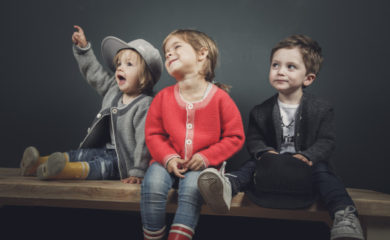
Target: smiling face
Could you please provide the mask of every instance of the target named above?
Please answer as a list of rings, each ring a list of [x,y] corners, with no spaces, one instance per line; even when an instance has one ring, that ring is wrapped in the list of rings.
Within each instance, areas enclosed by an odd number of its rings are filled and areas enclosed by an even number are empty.
[[[141,66],[140,61],[140,57],[137,52],[130,49],[125,49],[118,52],[116,59],[115,66],[116,64],[115,78],[120,90],[125,94],[131,96],[135,96],[139,94],[138,85],[139,87],[139,79]]]
[[[198,55],[191,45],[180,38],[174,35],[166,41],[165,48],[165,65],[167,72],[177,80],[182,78],[186,75],[200,72],[201,67],[202,67],[198,59]]]
[[[302,88],[309,86],[313,82],[315,78],[315,74],[306,74],[307,72],[303,59],[302,55],[300,51],[297,47],[292,48],[281,48],[275,52],[272,58],[269,75],[269,80],[271,85],[281,94],[286,96],[296,94],[302,94]]]

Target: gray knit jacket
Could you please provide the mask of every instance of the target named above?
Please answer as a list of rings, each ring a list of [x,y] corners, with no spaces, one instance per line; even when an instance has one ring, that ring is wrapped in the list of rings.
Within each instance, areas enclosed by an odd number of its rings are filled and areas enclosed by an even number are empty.
[[[110,133],[110,123],[114,132],[115,144],[115,148],[117,155],[119,171],[121,179],[127,178],[131,176],[139,177],[143,177],[148,166],[151,157],[146,146],[144,134],[145,121],[148,109],[153,97],[141,94],[125,107],[117,108],[117,104],[122,96],[122,93],[117,85],[114,75],[106,71],[96,58],[90,44],[85,48],[80,48],[73,44],[73,52],[82,74],[87,81],[103,98],[101,109],[92,123],[92,126],[88,130],[88,134],[80,144],[80,148],[101,148],[105,147],[107,143],[111,142]]]
[[[335,147],[334,114],[334,110],[328,102],[320,99],[311,94],[304,93],[299,107],[297,111],[295,122],[295,147],[297,152],[303,155],[314,163],[321,161],[329,161]],[[279,152],[281,147],[282,133],[281,120],[279,106],[277,102],[278,93],[267,100],[253,108],[250,115],[247,137],[247,147],[250,154],[256,159],[261,156],[264,152],[271,150]]]

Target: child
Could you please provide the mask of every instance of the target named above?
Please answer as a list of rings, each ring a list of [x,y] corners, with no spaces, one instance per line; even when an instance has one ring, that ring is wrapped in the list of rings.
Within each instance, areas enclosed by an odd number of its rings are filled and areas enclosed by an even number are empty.
[[[245,136],[240,113],[234,102],[222,88],[227,89],[227,85],[219,84],[220,88],[213,84],[214,72],[217,60],[218,51],[214,41],[205,34],[195,30],[176,30],[169,34],[163,42],[163,48],[165,55],[165,66],[169,74],[176,79],[177,83],[160,91],[153,100],[148,113],[145,126],[145,133],[146,143],[153,158],[142,183],[141,198],[141,214],[145,239],[164,239],[166,227],[165,218],[165,209],[168,192],[174,184],[178,183],[178,207],[168,236],[169,240],[191,239],[198,220],[203,200],[197,189],[197,179],[201,169],[210,166],[218,167],[241,148],[245,140]]]
[[[102,107],[84,139],[77,150],[73,150],[63,153],[57,152],[41,158],[38,151],[35,147],[29,147],[25,150],[21,163],[21,174],[25,176],[36,175],[41,179],[120,179],[125,183],[133,183],[140,184],[147,168],[150,158],[144,139],[144,126],[147,113],[152,97],[153,88],[159,79],[162,71],[162,60],[158,50],[145,40],[139,39],[127,43],[117,38],[109,36],[102,41],[102,55],[111,70],[115,72],[114,75],[105,71],[94,55],[91,45],[87,40],[81,27],[74,26],[77,30],[72,36],[74,55],[79,65],[81,72],[89,84],[96,89],[103,98]]]
[[[306,36],[300,35],[293,35],[279,42],[271,51],[271,65],[269,75],[270,84],[279,92],[261,104],[254,107],[250,114],[249,125],[247,135],[247,145],[249,152],[253,158],[245,163],[239,170],[225,175],[213,170],[208,169],[203,172],[199,178],[199,190],[208,194],[202,195],[207,203],[219,200],[218,191],[211,191],[213,184],[207,184],[216,181],[222,189],[229,188],[233,196],[243,189],[248,189],[248,185],[252,185],[247,192],[251,199],[262,206],[281,208],[296,207],[300,204],[313,203],[304,199],[299,199],[303,202],[285,201],[285,197],[289,199],[291,194],[285,194],[278,197],[277,193],[269,199],[266,193],[256,192],[264,186],[288,186],[300,181],[294,180],[302,176],[286,178],[282,175],[295,175],[284,170],[289,169],[288,165],[292,164],[305,166],[311,170],[306,180],[310,182],[325,204],[334,222],[331,232],[331,239],[363,239],[362,231],[354,204],[343,185],[330,168],[328,161],[334,149],[335,141],[333,126],[333,109],[328,103],[302,90],[311,85],[318,74],[322,61],[321,49],[317,42]],[[227,203],[218,208],[228,210],[230,206],[231,195],[229,200],[219,202]],[[301,186],[290,186],[288,190],[299,190]],[[304,167],[295,168],[305,174]],[[269,169],[277,170],[269,174]],[[268,175],[265,179],[258,177]],[[286,173],[278,175],[278,171]],[[281,162],[288,163],[280,166]],[[269,164],[269,168],[265,166]]]

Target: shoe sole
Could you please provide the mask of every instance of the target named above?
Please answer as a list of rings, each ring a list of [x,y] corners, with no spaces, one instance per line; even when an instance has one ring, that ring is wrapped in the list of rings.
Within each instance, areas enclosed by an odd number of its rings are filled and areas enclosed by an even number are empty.
[[[331,239],[332,240],[364,240],[364,238],[356,237],[340,237]]]
[[[40,165],[37,170],[37,176],[38,178],[43,180],[52,178],[56,176],[64,169],[67,162],[66,158],[64,157],[63,153],[57,152],[52,154],[48,158],[47,162]]]
[[[21,176],[34,176],[35,174],[35,172],[31,172],[32,168],[34,168],[38,161],[39,156],[39,152],[38,151],[35,147],[31,146],[25,149],[20,165],[20,170]]]
[[[198,188],[203,198],[206,203],[214,212],[219,213],[226,213],[229,211],[229,207],[223,199],[223,179],[219,175],[216,169],[209,169],[211,170],[206,170],[202,172],[199,176],[198,181]]]
[[[339,236],[335,237],[332,237],[331,235],[331,240],[364,240],[364,237],[362,235],[358,234],[354,234],[348,233],[350,234],[345,233],[343,234],[336,234]]]

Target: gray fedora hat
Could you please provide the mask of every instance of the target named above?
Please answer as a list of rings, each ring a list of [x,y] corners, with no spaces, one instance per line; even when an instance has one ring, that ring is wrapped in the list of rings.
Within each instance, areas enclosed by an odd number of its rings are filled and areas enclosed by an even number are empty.
[[[112,71],[116,70],[113,60],[116,55],[120,50],[125,49],[130,49],[134,50],[139,53],[146,63],[148,67],[152,74],[155,83],[158,81],[161,75],[163,66],[162,59],[158,49],[157,49],[152,45],[148,42],[142,39],[138,39],[131,41],[127,43],[120,39],[112,36],[107,36],[102,41],[101,48],[102,56],[106,63]]]

